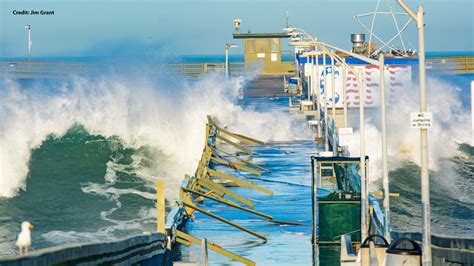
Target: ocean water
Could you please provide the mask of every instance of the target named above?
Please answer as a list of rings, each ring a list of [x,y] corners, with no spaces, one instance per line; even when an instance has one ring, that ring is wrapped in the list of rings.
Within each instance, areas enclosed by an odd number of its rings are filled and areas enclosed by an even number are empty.
[[[221,62],[221,63],[225,62],[225,53],[220,54],[210,55],[171,55],[159,57],[155,55],[150,56],[155,60],[166,62]],[[74,57],[68,56],[45,56],[41,57],[32,57],[32,61],[57,61],[61,62],[65,61],[70,62],[86,62],[107,61],[116,60],[116,57],[100,56],[91,56],[87,57],[83,56],[78,56]],[[470,56],[474,55],[474,51],[464,51],[450,52],[432,51],[425,54],[427,58],[435,57],[456,56]],[[244,56],[241,54],[235,54],[229,53],[229,62],[244,62]],[[26,61],[29,59],[25,57],[0,57],[0,60],[5,61]],[[282,60],[286,62],[291,62],[295,59],[289,54],[284,52]],[[138,56],[133,55],[127,58],[133,60]],[[126,59],[127,55],[122,56]]]
[[[163,75],[159,66],[141,65],[126,69],[57,81],[17,81],[3,76],[0,87],[0,184],[0,254],[16,253],[14,243],[21,221],[28,220],[34,224],[33,249],[65,243],[113,240],[153,230],[155,219],[155,179],[166,180],[168,204],[170,208],[177,196],[177,188],[185,173],[193,174],[203,146],[206,114],[214,115],[220,123],[232,130],[269,142],[269,148],[259,147],[257,159],[275,172],[252,181],[279,192],[271,197],[236,188],[260,204],[256,206],[280,219],[301,221],[304,226],[276,226],[224,209],[205,200],[204,207],[220,213],[271,237],[267,245],[198,214],[188,228],[194,235],[209,234],[216,243],[263,263],[311,264],[310,241],[310,155],[317,151],[310,132],[291,118],[286,107],[287,99],[249,98],[239,101],[238,91],[254,77],[235,77],[229,80],[215,74],[193,81]],[[440,120],[430,137],[432,228],[434,233],[464,237],[473,235],[474,200],[472,190],[474,183],[474,149],[468,143],[471,135],[462,125],[469,127],[469,83],[473,75],[430,77],[434,111]],[[389,125],[391,191],[400,193],[400,197],[391,199],[392,221],[396,230],[419,231],[420,225],[419,169],[415,149],[408,146],[417,141],[417,132],[409,132],[396,121],[404,119],[401,109],[395,106]],[[375,124],[367,132],[373,177],[372,190],[381,189],[377,171],[378,160],[376,110],[368,123]],[[407,88],[407,98],[399,98],[408,105],[419,96],[414,88]],[[211,260],[221,264],[233,264],[222,257],[213,254]],[[194,251],[183,250],[183,256],[192,260]],[[300,261],[293,260],[296,253]]]

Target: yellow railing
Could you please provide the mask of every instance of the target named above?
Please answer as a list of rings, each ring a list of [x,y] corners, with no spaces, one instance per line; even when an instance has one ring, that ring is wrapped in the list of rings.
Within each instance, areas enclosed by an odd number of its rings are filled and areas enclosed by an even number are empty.
[[[260,175],[264,172],[272,172],[248,160],[242,159],[238,156],[221,150],[218,146],[222,143],[229,145],[243,154],[251,156],[255,153],[248,146],[257,145],[265,145],[264,142],[232,132],[220,127],[208,115],[208,121],[206,128],[205,146],[194,176],[186,175],[180,189],[179,199],[168,215],[166,223],[158,218],[157,223],[157,228],[163,228],[169,239],[168,248],[172,247],[174,243],[189,245],[193,243],[201,243],[201,240],[178,230],[185,223],[188,218],[193,216],[196,211],[202,214],[220,221],[267,242],[267,238],[261,234],[204,209],[197,204],[206,199],[210,200],[259,216],[272,223],[296,225],[295,222],[276,220],[270,215],[253,210],[254,202],[247,198],[228,188],[243,186],[273,196],[272,190],[256,185],[251,182],[234,176],[214,167],[217,165],[232,170],[243,171],[253,175]],[[224,249],[208,241],[207,248],[247,265],[256,265],[254,262]],[[161,185],[157,185],[158,202],[164,202],[164,192]],[[162,213],[158,213],[157,217],[163,217]],[[163,208],[158,207],[159,211],[163,212]]]
[[[427,59],[427,69],[434,71],[440,71],[452,73],[474,73],[474,56],[450,56],[448,57],[431,57]]]

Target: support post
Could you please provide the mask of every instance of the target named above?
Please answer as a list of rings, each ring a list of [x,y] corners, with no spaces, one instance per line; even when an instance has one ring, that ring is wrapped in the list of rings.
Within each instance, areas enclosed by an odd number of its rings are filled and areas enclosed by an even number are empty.
[[[359,102],[360,125],[360,177],[361,185],[360,183],[361,193],[361,237],[362,241],[366,239],[368,235],[367,216],[367,202],[366,179],[366,171],[365,148],[365,116],[364,111],[365,97],[363,77],[363,68],[360,68],[358,74],[359,96],[360,104]]]
[[[316,194],[316,188],[314,164],[314,160],[315,159],[311,158],[311,171],[312,176],[311,183],[311,187],[312,207],[312,239],[313,249],[315,248],[316,238],[316,204],[315,200]]]
[[[421,185],[422,203],[423,225],[422,231],[423,235],[422,244],[422,265],[432,265],[431,256],[431,236],[430,213],[430,200],[428,162],[428,130],[422,128],[420,131],[421,155]],[[425,58],[424,35],[424,14],[423,7],[418,7],[417,20],[417,24],[419,31],[419,66],[420,108],[420,112],[427,112],[426,103],[426,91]]]
[[[208,252],[207,245],[208,245],[206,237],[205,239],[204,237],[201,241],[200,251],[200,255],[199,266],[208,266]]]
[[[325,152],[328,152],[329,150],[329,142],[328,144],[329,139],[328,134],[329,134],[328,129],[328,125],[327,120],[328,122],[327,116],[328,118],[327,111],[327,84],[326,65],[326,53],[323,49],[323,68],[324,88],[324,95],[323,99],[324,113],[325,135]]]
[[[318,256],[317,230],[317,208],[318,204],[317,199],[317,195],[318,183],[316,179],[315,181],[316,176],[315,175],[315,161],[313,157],[312,156],[311,161],[312,179],[311,183],[312,189],[312,255],[313,265],[319,265]]]
[[[336,93],[335,92],[336,88],[335,83],[335,69],[334,56],[331,56],[331,67],[332,77],[331,75],[332,99],[331,103],[332,105],[332,130],[333,130],[332,134],[333,146],[332,145],[333,151],[333,156],[337,156],[337,151],[336,132],[336,101],[335,97]]]
[[[311,77],[309,74],[309,82],[307,84],[307,100],[309,100],[311,99],[312,83]],[[311,57],[309,56],[308,55],[306,65],[308,65],[308,69],[312,69]],[[306,74],[305,70],[307,69],[305,67],[304,70],[305,74],[303,76],[304,78]]]
[[[315,74],[315,70],[316,66],[315,67],[316,62],[316,58],[315,55],[313,55],[311,56],[312,60],[311,74],[312,86],[312,91],[311,98],[314,104],[314,100],[316,96],[316,90],[317,86]],[[315,108],[312,109],[315,110]],[[313,107],[315,107],[314,105]]]
[[[427,129],[420,128],[420,141],[421,151],[420,155],[421,163],[421,187],[422,209],[422,265],[432,265],[431,250],[431,236],[430,213],[430,200],[428,162],[428,148]],[[405,5],[402,0],[397,0],[398,4],[416,21],[418,30],[419,47],[419,51],[418,55],[419,59],[419,78],[420,112],[426,112],[426,86],[425,57],[424,32],[424,11],[422,6],[419,6],[416,14]]]
[[[318,138],[321,138],[322,134],[321,117],[320,111],[321,113],[321,100],[320,81],[319,61],[318,53],[317,55],[316,53],[316,71],[315,69],[316,77],[316,92],[317,98],[316,105],[317,109],[318,129]]]
[[[384,236],[389,243],[391,241],[390,230],[390,221],[389,188],[388,165],[388,151],[387,146],[386,111],[385,84],[385,77],[384,56],[382,52],[379,57],[380,84],[381,106],[381,119],[382,141],[382,170],[383,192],[383,198],[384,220]]]
[[[165,184],[163,181],[159,180],[156,182],[157,200],[156,206],[157,208],[157,232],[164,233],[165,231]]]
[[[344,122],[344,127],[346,128],[348,127],[347,108],[347,75],[346,70],[347,72],[346,65],[346,61],[344,57],[342,60],[342,78],[343,94],[344,112],[343,110]]]

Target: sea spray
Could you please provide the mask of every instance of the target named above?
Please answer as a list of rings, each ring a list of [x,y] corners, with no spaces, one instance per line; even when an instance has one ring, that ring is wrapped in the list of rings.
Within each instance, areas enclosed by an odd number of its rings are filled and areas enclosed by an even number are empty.
[[[166,179],[169,193],[177,193],[177,188],[185,173],[193,174],[204,143],[204,125],[208,114],[214,116],[224,126],[262,140],[290,140],[303,133],[294,134],[290,116],[283,112],[260,112],[243,109],[235,103],[245,77],[226,79],[220,74],[207,75],[193,82],[176,77],[172,79],[147,71],[139,75],[139,66],[132,74],[113,72],[92,77],[76,76],[62,82],[32,84],[25,86],[12,79],[4,78],[1,83],[0,118],[2,122],[0,134],[0,162],[1,166],[0,187],[0,196],[12,197],[21,189],[25,189],[25,182],[28,172],[28,164],[32,149],[37,148],[50,134],[60,138],[70,128],[77,124],[82,125],[90,133],[107,137],[116,136],[127,146],[136,148],[147,146],[157,150],[154,168],[142,176],[151,184],[157,178]],[[111,173],[107,173],[106,178],[113,182]],[[299,127],[297,131],[305,131]]]
[[[428,111],[432,112],[434,118],[433,127],[428,130],[429,151],[429,167],[431,171],[443,171],[446,177],[444,181],[447,185],[452,184],[452,180],[458,175],[451,167],[447,167],[446,162],[440,163],[443,159],[459,156],[458,143],[465,143],[469,141],[470,133],[470,116],[466,106],[463,106],[459,88],[439,78],[432,77],[427,79],[427,91]],[[418,112],[419,108],[418,101],[418,90],[416,85],[401,89],[386,100],[389,104],[387,110],[387,129],[388,149],[389,171],[405,166],[407,160],[419,165],[420,161],[419,150],[419,131],[410,127],[409,119],[412,112]],[[366,128],[366,152],[370,159],[370,180],[378,185],[381,174],[381,151],[380,110],[374,109],[367,111]],[[359,131],[355,131],[350,149],[352,155],[359,156]]]

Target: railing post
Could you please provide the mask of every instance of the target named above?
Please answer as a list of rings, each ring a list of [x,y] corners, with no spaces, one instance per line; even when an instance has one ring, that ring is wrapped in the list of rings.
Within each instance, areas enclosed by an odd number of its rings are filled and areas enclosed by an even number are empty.
[[[321,113],[320,115],[321,109],[321,100],[320,81],[319,61],[318,53],[316,53],[316,67],[315,71],[316,81],[316,93],[317,97],[316,104],[317,109],[318,129],[318,136],[319,138],[322,136]]]
[[[423,231],[422,250],[422,265],[432,265],[431,251],[431,247],[430,202],[430,191],[428,165],[428,129],[424,128],[420,128],[421,164],[421,184],[423,224],[422,233]],[[426,93],[425,56],[424,33],[424,14],[423,7],[419,6],[417,14],[417,22],[419,30],[419,71],[420,93],[420,112],[427,112],[426,103]]]
[[[386,120],[386,108],[385,85],[385,77],[384,56],[382,52],[379,57],[380,84],[381,106],[381,120],[382,142],[382,168],[383,198],[384,220],[384,236],[390,243],[390,219],[389,190],[388,167],[388,152],[387,143]]]
[[[368,236],[367,219],[367,206],[366,175],[366,171],[365,148],[365,118],[364,111],[365,97],[363,77],[363,68],[361,67],[358,74],[359,96],[360,129],[360,176],[361,200],[361,236],[362,242]]]
[[[156,205],[157,211],[157,232],[164,233],[165,231],[165,185],[164,181],[158,180],[156,183],[157,197],[157,201]]]
[[[199,266],[208,266],[208,256],[207,239],[205,238],[204,237],[201,241],[200,251],[200,255]]]
[[[315,201],[316,193],[315,171],[314,166],[315,168],[314,159],[315,158],[311,157],[311,171],[312,176],[311,183],[312,206],[312,244],[315,245],[316,241],[316,233],[315,235],[316,229],[316,205]]]
[[[323,52],[323,64],[324,92],[323,102],[324,110],[324,114],[325,134],[325,152],[328,152],[329,150],[329,142],[328,144],[329,139],[328,134],[329,134],[328,129],[327,116],[328,118],[327,111],[327,88],[326,61],[326,53],[324,49]]]
[[[333,156],[337,156],[337,152],[336,133],[336,104],[335,97],[336,93],[335,92],[336,88],[335,83],[335,68],[334,57],[332,54],[331,59],[331,70],[332,74],[331,78],[332,92],[332,102],[331,100],[332,108],[332,128],[333,132],[332,136],[333,144],[332,149],[333,147]]]
[[[431,239],[430,210],[430,191],[428,165],[428,133],[426,128],[420,128],[420,141],[421,181],[422,216],[422,265],[431,265],[432,263]],[[419,63],[419,84],[420,106],[420,113],[426,112],[426,80],[425,51],[424,28],[425,28],[424,21],[424,11],[422,6],[419,6],[416,14],[412,11],[403,2],[403,0],[397,0],[398,4],[410,15],[417,24],[418,32],[419,49],[418,53]]]
[[[346,65],[345,58],[343,58],[342,61],[342,78],[343,94],[344,112],[344,127],[346,128],[348,127],[347,108],[347,80]]]
[[[312,189],[312,239],[312,245],[313,265],[319,265],[318,254],[317,232],[317,208],[318,204],[317,200],[318,194],[317,196],[318,182],[316,179],[315,170],[315,161],[314,157],[311,157],[311,163],[312,179],[311,183]]]

